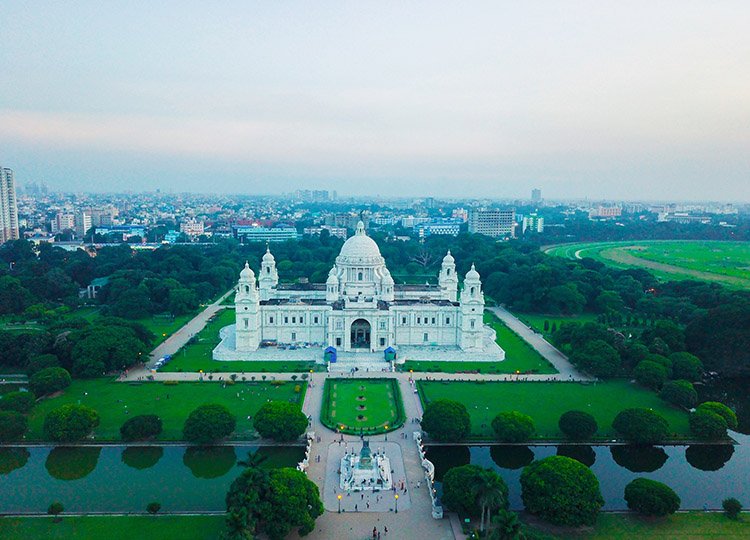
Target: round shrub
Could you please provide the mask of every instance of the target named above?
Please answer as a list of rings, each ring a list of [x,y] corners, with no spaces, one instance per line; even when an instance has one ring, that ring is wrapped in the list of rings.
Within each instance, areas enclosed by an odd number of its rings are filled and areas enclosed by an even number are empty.
[[[13,411],[21,413],[28,413],[33,407],[35,403],[35,397],[33,393],[25,391],[14,391],[4,395],[0,401],[0,410],[9,411]]]
[[[667,377],[672,379],[673,375],[673,365],[671,359],[663,355],[659,354],[650,354],[643,360],[653,362],[662,365],[667,371]]]
[[[558,424],[560,431],[570,438],[576,440],[586,440],[591,438],[598,430],[598,425],[594,417],[587,412],[575,410],[571,410],[562,414],[559,420]]]
[[[15,411],[0,411],[0,441],[4,442],[18,440],[24,435],[28,427],[28,421],[26,417],[20,413]]]
[[[121,426],[120,431],[122,439],[128,441],[142,440],[155,437],[162,432],[162,421],[157,415],[138,415],[129,419]]]
[[[52,410],[48,412],[45,418],[43,429],[45,435],[49,440],[61,442],[68,442],[77,441],[82,439],[89,435],[94,428],[99,425],[99,414],[93,409],[84,405],[72,404],[67,404]]]
[[[625,487],[624,495],[628,508],[644,515],[655,516],[663,516],[675,513],[680,507],[681,501],[678,495],[667,485],[656,481],[644,478],[636,478]]]
[[[665,439],[669,432],[669,426],[667,421],[659,414],[649,409],[639,408],[632,408],[621,411],[614,420],[612,426],[621,437],[629,441],[640,444],[655,444]]]
[[[694,407],[698,399],[698,395],[692,384],[686,380],[676,380],[665,383],[660,393],[660,397],[671,404],[688,409]]]
[[[734,498],[727,498],[722,501],[722,506],[727,516],[731,519],[736,519],[739,515],[742,509],[742,505],[738,499]]]
[[[183,428],[183,435],[186,440],[194,443],[205,444],[215,442],[229,435],[234,431],[236,424],[236,419],[224,405],[216,404],[205,404],[198,407],[191,412],[186,421]]]
[[[300,437],[305,431],[308,425],[308,420],[305,414],[294,403],[279,401],[272,401],[264,404],[258,411],[253,420],[253,424],[257,432],[264,438],[268,438],[277,441],[293,441]]]
[[[691,433],[697,438],[705,440],[714,440],[726,437],[727,433],[727,424],[724,418],[710,410],[703,409],[699,409],[690,414],[689,423]]]
[[[699,410],[707,410],[715,413],[723,417],[726,422],[728,428],[732,430],[736,430],[738,426],[738,422],[736,414],[728,407],[722,403],[718,402],[703,402],[698,407]]]
[[[469,435],[471,426],[469,413],[463,404],[455,401],[444,399],[440,399],[431,402],[428,404],[422,417],[421,426],[424,431],[428,433],[430,437],[438,441],[454,442],[459,441],[465,438]]]
[[[507,508],[508,494],[507,486],[500,476],[490,469],[485,469],[476,465],[468,464],[448,469],[443,478],[443,494],[442,501],[445,506],[462,515],[479,516],[481,511],[481,505],[477,490],[478,484],[482,483],[483,475],[490,475],[500,491],[500,495],[504,502],[500,507]]]
[[[696,381],[700,380],[703,372],[703,365],[699,358],[687,352],[678,352],[670,355],[669,358],[672,362],[673,377],[677,379],[682,379],[690,381]]]
[[[598,479],[588,467],[573,459],[561,456],[551,456],[531,464],[524,468],[520,480],[522,491],[522,499],[526,510],[553,524],[570,526],[593,525],[604,502],[600,491]]]
[[[521,413],[517,411],[502,412],[495,416],[491,424],[496,437],[500,441],[514,443],[526,441],[534,434],[535,430],[533,419],[527,415]]]
[[[51,367],[59,367],[59,362],[57,356],[50,354],[44,354],[33,357],[26,366],[26,372],[28,376],[30,376],[43,369]]]
[[[644,360],[639,363],[634,370],[633,374],[637,382],[645,387],[657,390],[662,386],[667,379],[668,375],[667,368],[660,364],[649,360]]]
[[[59,367],[49,367],[41,370],[32,375],[29,381],[29,386],[36,396],[42,396],[60,391],[67,387],[71,384],[71,378],[69,373],[66,369]]]

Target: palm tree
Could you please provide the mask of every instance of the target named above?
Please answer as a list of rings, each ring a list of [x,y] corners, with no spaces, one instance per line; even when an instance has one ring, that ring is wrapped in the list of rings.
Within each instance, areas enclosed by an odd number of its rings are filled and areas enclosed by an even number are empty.
[[[244,510],[233,511],[226,515],[226,529],[223,535],[224,540],[249,540],[253,538],[251,531],[248,529],[247,516]]]
[[[493,529],[488,536],[488,540],[516,540],[521,537],[521,529],[522,525],[518,517],[518,514],[509,510],[501,509],[491,520]]]
[[[492,511],[501,508],[506,504],[506,500],[503,480],[493,471],[488,469],[481,472],[476,480],[473,491],[475,497],[481,508],[480,532],[485,532],[485,522],[489,523],[489,518]]]
[[[249,451],[247,459],[238,461],[236,465],[247,468],[258,468],[262,463],[268,459],[268,455],[263,455],[258,452]]]

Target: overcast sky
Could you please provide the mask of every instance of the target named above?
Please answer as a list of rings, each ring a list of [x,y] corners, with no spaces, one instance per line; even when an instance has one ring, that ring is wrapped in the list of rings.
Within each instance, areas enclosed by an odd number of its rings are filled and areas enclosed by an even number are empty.
[[[301,188],[337,189],[340,194],[524,197],[536,186],[548,197],[750,200],[750,1],[678,1],[384,2],[225,2],[75,1],[24,2],[0,1],[0,165],[15,169],[18,182],[44,181],[57,190],[147,190],[254,193],[276,193]]]

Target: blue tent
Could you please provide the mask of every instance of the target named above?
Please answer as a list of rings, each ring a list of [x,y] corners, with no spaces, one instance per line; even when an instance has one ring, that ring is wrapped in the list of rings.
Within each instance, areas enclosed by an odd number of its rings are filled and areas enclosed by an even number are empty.
[[[396,360],[397,356],[397,352],[394,348],[389,346],[384,351],[384,356],[386,361],[391,361]]]
[[[336,362],[337,358],[337,351],[335,347],[331,346],[328,346],[324,351],[324,359],[329,362],[334,363]]]

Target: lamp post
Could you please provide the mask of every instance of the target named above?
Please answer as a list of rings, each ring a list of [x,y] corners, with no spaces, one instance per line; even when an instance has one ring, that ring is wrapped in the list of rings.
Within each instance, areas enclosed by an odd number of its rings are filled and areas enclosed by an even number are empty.
[[[338,503],[338,513],[341,513],[341,503],[342,495],[340,494],[337,495]]]
[[[398,513],[398,503],[399,495],[397,494],[394,495],[395,501],[395,513]]]

